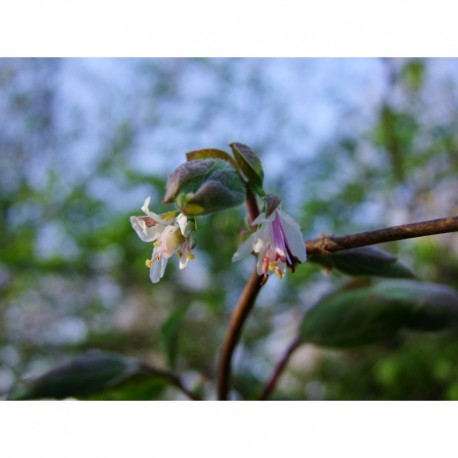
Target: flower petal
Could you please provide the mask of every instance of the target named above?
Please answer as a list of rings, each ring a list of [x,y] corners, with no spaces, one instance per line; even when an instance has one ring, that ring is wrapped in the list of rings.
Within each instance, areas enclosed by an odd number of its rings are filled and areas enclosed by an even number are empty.
[[[282,279],[285,274],[287,265],[283,262],[282,261],[278,261],[276,264],[275,272],[277,276],[281,279]]]
[[[190,237],[194,227],[194,223],[191,221],[189,221],[187,217],[182,213],[180,213],[175,219],[176,223],[179,225],[181,232],[184,237]]]
[[[246,241],[242,243],[234,254],[232,258],[232,262],[235,262],[246,257],[247,256],[253,251],[253,246],[256,241],[256,233],[250,236]]]
[[[145,242],[151,242],[156,240],[164,229],[164,226],[160,225],[151,226],[147,226],[145,220],[144,222],[144,217],[139,217],[133,216],[129,218],[133,228],[136,232],[140,239]]]
[[[282,227],[286,237],[286,242],[291,252],[300,262],[304,262],[307,260],[307,256],[305,247],[305,243],[300,230],[300,227],[296,221],[284,212],[280,210],[277,210],[281,219]]]
[[[189,252],[185,249],[181,254],[181,256],[179,256],[179,267],[180,269],[184,269],[187,265],[188,262],[190,258],[188,256]]]
[[[257,270],[258,275],[263,275],[264,271],[263,273],[264,258],[262,254],[258,255],[256,264]]]
[[[156,222],[164,225],[168,225],[171,223],[170,222],[162,218],[158,215],[156,213],[152,212],[149,210],[149,206],[151,199],[151,197],[147,197],[141,209],[145,214],[151,218]]]
[[[255,218],[251,224],[252,225],[254,226],[262,224],[265,222],[266,222],[266,216],[264,212],[262,212]]]
[[[153,261],[150,270],[150,278],[153,284],[158,283],[163,276],[164,274],[168,259],[163,257],[162,257],[158,260],[153,257]]]
[[[145,200],[143,206],[142,205],[141,210],[146,214],[150,213],[149,212],[149,206],[151,199],[151,198],[149,195]]]
[[[162,233],[159,241],[161,244],[161,256],[168,258],[170,258],[173,254],[184,241],[184,238],[179,230],[178,226],[167,226]]]

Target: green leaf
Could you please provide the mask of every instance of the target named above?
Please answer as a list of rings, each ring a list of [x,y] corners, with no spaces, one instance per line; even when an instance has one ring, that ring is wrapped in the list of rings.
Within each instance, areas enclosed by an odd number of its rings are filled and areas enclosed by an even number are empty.
[[[225,160],[213,158],[209,159],[193,160],[180,165],[170,176],[166,186],[166,194],[164,198],[164,203],[175,202],[183,213],[189,216],[196,216],[224,210],[239,205],[245,201],[246,189],[238,171]]]
[[[228,162],[238,171],[239,167],[230,154],[222,150],[216,149],[202,149],[200,150],[193,151],[186,153],[186,157],[188,161],[207,159],[220,159],[224,160]]]
[[[397,261],[397,257],[377,247],[363,247],[338,252],[327,255],[313,255],[309,256],[308,261],[320,264],[330,270],[334,268],[348,275],[357,276],[374,276],[390,278],[415,278],[414,273],[405,265]]]
[[[303,341],[325,346],[340,347],[344,348],[367,344],[391,337],[398,331],[403,328],[421,331],[437,330],[458,325],[458,292],[446,286],[409,280],[393,280],[378,283],[367,287],[345,291],[339,291],[322,299],[318,304],[307,313],[300,329],[300,336]]]
[[[169,365],[171,369],[175,369],[176,360],[178,349],[179,334],[186,314],[189,308],[189,304],[184,304],[175,309],[161,327],[160,333],[161,339],[167,355]]]
[[[170,383],[164,378],[151,376],[151,374],[136,374],[122,382],[116,386],[87,396],[79,397],[80,399],[89,400],[129,400],[133,401],[138,400],[158,400]]]
[[[246,145],[239,143],[233,143],[229,145],[234,153],[234,156],[241,170],[247,181],[249,187],[260,196],[264,196],[263,183],[264,174],[261,161],[257,155]]]
[[[59,399],[76,396],[89,395],[115,386],[133,375],[141,372],[140,365],[137,360],[113,353],[109,353],[96,350],[91,350],[84,354],[76,357],[54,368],[37,378],[27,383],[27,388],[14,399],[24,399],[55,398]]]
[[[325,298],[307,313],[300,329],[300,336],[303,341],[325,346],[338,347],[351,347],[370,343],[390,337],[396,333],[407,319],[410,312],[409,307],[395,301],[388,300],[373,294],[370,288],[362,288],[362,289],[339,292]]]
[[[458,293],[453,289],[443,285],[431,283],[405,280],[406,281],[387,281],[373,286],[373,291],[380,295],[391,300],[412,304],[412,312],[410,317],[404,325],[410,329],[421,331],[430,331],[439,330],[458,325]]]

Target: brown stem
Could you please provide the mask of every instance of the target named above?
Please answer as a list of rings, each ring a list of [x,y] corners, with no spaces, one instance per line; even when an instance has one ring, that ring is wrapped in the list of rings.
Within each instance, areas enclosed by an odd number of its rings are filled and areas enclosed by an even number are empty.
[[[339,251],[392,241],[458,231],[458,217],[446,217],[420,222],[407,224],[341,236],[329,235],[324,235],[317,239],[306,241],[307,254],[328,254]],[[260,399],[264,400],[268,399],[275,387],[293,352],[300,346],[301,342],[297,337],[288,347],[285,353],[280,360],[265,387]]]
[[[246,204],[248,216],[248,223],[251,225],[252,222],[256,219],[259,214],[259,210],[256,198],[256,196],[252,191],[248,190],[247,189],[246,196]]]
[[[287,350],[278,363],[275,369],[265,387],[259,400],[267,400],[272,393],[278,381],[290,358],[293,353],[302,343],[300,339],[296,338],[287,348]]]
[[[228,394],[231,371],[231,364],[233,353],[238,342],[242,328],[250,312],[254,305],[255,300],[261,288],[265,282],[264,277],[258,275],[256,265],[247,283],[233,312],[223,345],[218,370],[218,400],[226,400]],[[259,210],[255,194],[247,189],[246,200],[246,204],[248,216],[248,222],[250,225],[259,214]]]
[[[233,312],[223,346],[218,371],[218,400],[226,400],[229,387],[229,381],[231,373],[231,362],[233,353],[239,339],[245,321],[254,305],[256,297],[264,283],[264,277],[258,275],[256,267],[255,267],[250,278],[243,291],[238,303]]]
[[[147,363],[141,362],[141,369],[146,373],[160,377],[165,379],[170,382],[170,384],[176,387],[192,400],[202,400],[199,396],[191,391],[184,383],[180,377],[176,374],[170,371],[163,369],[157,368]]]
[[[426,221],[407,224],[380,229],[341,236],[329,235],[324,235],[317,239],[306,241],[307,254],[328,254],[342,250],[360,247],[392,241],[418,237],[458,231],[458,217],[447,217]]]

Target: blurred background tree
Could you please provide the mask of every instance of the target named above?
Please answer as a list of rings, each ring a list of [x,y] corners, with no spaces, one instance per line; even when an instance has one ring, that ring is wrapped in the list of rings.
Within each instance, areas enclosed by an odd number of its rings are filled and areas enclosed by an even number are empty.
[[[147,59],[107,60],[1,59],[0,64],[0,391],[4,399],[29,377],[40,375],[60,362],[93,348],[140,358],[159,367],[173,367],[192,386],[212,398],[217,358],[231,311],[252,265],[250,260],[238,266],[231,263],[245,219],[241,208],[199,219],[197,256],[184,271],[178,271],[177,263],[170,262],[165,276],[157,286],[150,283],[144,260],[150,257],[150,248],[139,240],[129,224],[129,215],[139,215],[144,198],[150,195],[157,213],[171,208],[161,204],[166,177],[182,162],[186,151],[209,147],[225,149],[232,140],[246,143],[261,156],[266,174],[266,188],[282,195],[285,209],[300,221],[305,238],[314,238],[322,232],[342,234],[384,226],[458,214],[458,131],[458,60],[302,59]],[[429,334],[406,333],[384,342],[350,350],[330,350],[308,345],[297,350],[274,395],[282,399],[458,399],[457,336],[451,331]],[[324,275],[316,265],[305,264],[282,282],[273,279],[263,288],[236,354],[234,372],[234,397],[243,399],[258,397],[273,366],[295,333],[303,314],[323,295],[349,280],[343,274]],[[455,233],[385,244],[422,279],[458,288],[458,239]],[[151,377],[139,377],[96,395],[102,399],[183,399],[183,393]]]

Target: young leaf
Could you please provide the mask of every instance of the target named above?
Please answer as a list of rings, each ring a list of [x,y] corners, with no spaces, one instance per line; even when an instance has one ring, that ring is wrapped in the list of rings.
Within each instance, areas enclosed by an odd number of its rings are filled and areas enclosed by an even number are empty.
[[[334,268],[348,275],[357,276],[375,276],[389,278],[415,278],[415,276],[409,268],[397,260],[397,257],[377,247],[362,247],[358,248],[345,250],[327,255],[313,255],[309,256],[308,260],[322,265],[328,269]]]
[[[216,149],[202,149],[200,150],[193,151],[186,153],[186,157],[188,161],[207,159],[220,159],[224,160],[228,162],[238,171],[238,166],[230,154],[222,150]]]
[[[229,145],[234,153],[234,156],[241,170],[247,181],[249,187],[259,195],[264,197],[263,182],[264,174],[261,162],[258,156],[246,145],[239,143],[233,143]]]
[[[180,165],[170,176],[166,186],[166,194],[164,198],[164,203],[174,202],[179,206],[181,211],[188,216],[202,215],[223,210],[239,205],[245,201],[246,189],[238,171],[225,160],[213,158],[209,159],[193,160]]]
[[[76,357],[54,368],[37,378],[27,383],[27,388],[14,398],[24,400],[28,399],[51,398],[59,399],[76,396],[89,395],[113,387],[135,374],[140,372],[140,366],[137,360],[113,353],[109,353],[96,350],[91,350],[84,354]]]
[[[160,332],[161,339],[167,355],[169,365],[171,369],[175,368],[178,346],[179,335],[184,318],[189,308],[189,304],[185,304],[176,308],[171,314],[162,326]]]

